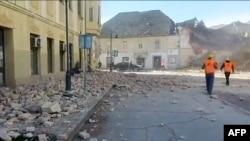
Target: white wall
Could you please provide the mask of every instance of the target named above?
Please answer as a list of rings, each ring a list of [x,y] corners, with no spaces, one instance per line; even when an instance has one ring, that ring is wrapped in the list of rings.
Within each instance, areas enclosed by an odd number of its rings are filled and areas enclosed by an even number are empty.
[[[125,57],[129,57],[129,61],[132,61],[132,63],[136,64],[136,59],[134,57],[134,53],[119,53],[118,51],[118,57],[115,57],[115,61],[114,62],[115,64],[118,63],[122,62],[122,58]],[[108,53],[102,53],[100,56],[100,60],[102,64],[103,69],[104,68],[107,68],[107,61],[106,63],[107,57],[110,57],[106,54]]]
[[[171,52],[168,56],[168,52],[152,52],[154,53],[149,53],[149,54],[145,59],[145,64],[144,68],[147,69],[153,69],[153,60],[154,56],[161,56],[162,59],[164,59],[164,61],[166,69],[172,69],[177,68],[179,64],[178,65],[179,61],[178,54],[171,54]],[[122,62],[122,57],[129,57],[129,61],[132,61],[132,63],[136,64],[136,58],[134,57],[134,53],[118,53],[118,57],[115,58],[115,64],[121,62]],[[102,66],[103,68],[107,68],[107,64],[106,60],[107,56],[107,53],[102,53],[100,56],[100,61],[102,62]],[[176,64],[169,64],[169,57],[176,57]]]
[[[107,68],[106,57],[107,59],[107,53],[102,53],[99,57],[100,61],[102,64],[102,68]]]
[[[167,52],[161,52],[163,53],[157,52],[159,53],[150,53],[146,59],[145,62],[145,69],[153,69],[153,57],[156,56],[161,56],[162,60],[163,58],[165,62],[165,66],[166,66],[167,60]]]
[[[179,62],[180,58],[179,53],[180,55],[179,49],[174,48],[170,48],[169,50],[168,48],[168,58],[167,67],[166,65],[167,69],[175,69],[180,65]],[[175,64],[171,64],[170,61],[171,58],[175,58],[176,62]]]
[[[134,57],[134,53],[118,53],[118,57],[115,57],[115,64],[118,63],[122,62],[122,58],[125,57],[129,57],[129,61],[133,61],[131,62],[135,64],[136,62],[135,58]]]

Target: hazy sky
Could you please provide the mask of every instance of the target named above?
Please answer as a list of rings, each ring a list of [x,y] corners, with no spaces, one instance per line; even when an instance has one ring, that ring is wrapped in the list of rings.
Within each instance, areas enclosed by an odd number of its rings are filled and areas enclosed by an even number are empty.
[[[175,22],[181,22],[195,17],[199,20],[203,20],[207,26],[211,26],[221,24],[227,24],[232,22],[237,21],[245,22],[250,21],[250,1],[163,1],[165,0],[159,1],[151,1],[147,0],[135,1],[130,0],[124,1],[118,1],[112,0],[113,1],[103,0],[102,3],[102,24],[120,12],[138,11],[159,10],[163,12],[168,16]]]

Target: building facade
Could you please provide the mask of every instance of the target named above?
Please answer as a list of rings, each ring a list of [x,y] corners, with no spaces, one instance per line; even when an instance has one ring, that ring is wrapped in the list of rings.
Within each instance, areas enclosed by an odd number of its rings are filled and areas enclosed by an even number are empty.
[[[33,1],[25,0],[21,1],[17,0],[4,0],[0,2],[0,86],[4,85],[14,87],[17,85],[37,82],[49,76],[57,76],[64,75],[66,70],[66,50],[65,45],[66,41],[65,26],[65,0],[43,1]],[[83,64],[83,51],[79,47],[79,35],[87,33],[95,36],[99,36],[101,27],[100,24],[100,1],[86,1],[78,0],[80,1],[68,0],[69,18],[69,44],[70,50],[69,50],[71,61],[71,67],[73,67],[76,62],[79,61]],[[90,53],[90,58],[94,58],[95,48],[91,51],[87,51]],[[87,59],[92,62],[92,59]]]
[[[159,10],[150,10],[141,12],[137,11],[131,12],[125,12],[119,13],[108,21],[103,24],[100,36],[100,43],[102,52],[100,57],[103,67],[109,68],[111,60],[110,54],[110,50],[114,50],[118,51],[118,56],[114,58],[114,63],[125,62],[131,62],[135,64],[143,65],[144,69],[159,69],[163,64],[166,69],[174,69],[183,67],[187,65],[188,59],[191,55],[195,55],[194,54],[193,50],[189,43],[190,39],[189,31],[181,27],[177,30],[176,24],[174,23],[172,19]]]
[[[187,30],[183,29],[179,34],[168,36],[151,36],[143,37],[121,38],[112,38],[112,50],[118,50],[118,56],[114,58],[114,63],[125,62],[131,62],[134,64],[144,65],[144,69],[159,69],[161,65],[164,65],[166,69],[170,70],[179,68],[184,67],[188,65],[190,56],[194,56],[195,55],[193,50],[189,43],[189,34]],[[110,63],[110,38],[100,38],[101,49],[102,51],[100,58],[104,68],[108,68]]]

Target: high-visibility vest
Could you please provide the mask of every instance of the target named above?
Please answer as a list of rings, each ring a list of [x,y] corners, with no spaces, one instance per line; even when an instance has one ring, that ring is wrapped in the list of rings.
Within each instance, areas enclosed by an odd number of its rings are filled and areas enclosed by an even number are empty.
[[[217,62],[213,60],[207,60],[205,63],[205,71],[206,75],[208,73],[214,73],[216,70],[215,66],[217,66]]]
[[[232,62],[225,62],[224,65],[224,72],[230,72],[231,74],[232,70],[233,64]]]

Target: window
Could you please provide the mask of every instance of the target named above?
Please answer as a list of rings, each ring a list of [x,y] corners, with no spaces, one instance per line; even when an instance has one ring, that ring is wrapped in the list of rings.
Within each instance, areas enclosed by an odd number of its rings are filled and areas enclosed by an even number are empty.
[[[39,47],[35,47],[33,46],[35,38],[40,36],[34,34],[30,34],[30,54],[31,52],[30,56],[31,54],[30,58],[31,62],[30,61],[31,65],[31,74],[34,75],[38,75],[39,73],[38,69],[39,53]]]
[[[53,13],[54,9],[54,1],[47,1],[47,7],[46,5],[47,9],[47,14],[51,16],[53,16],[54,12]]]
[[[66,49],[65,45],[63,41],[60,41],[59,44],[60,58],[60,71],[65,71],[65,53]]]
[[[172,57],[170,58],[169,59],[169,64],[176,64],[176,57]]]
[[[89,21],[93,21],[93,8],[89,8]]]
[[[138,48],[141,49],[143,48],[143,45],[141,41],[138,45]]]
[[[98,24],[101,24],[101,9],[99,5],[98,8]]]
[[[72,0],[68,0],[69,5],[69,9],[72,10]]]
[[[123,49],[127,49],[127,41],[123,41]]]
[[[129,62],[129,57],[122,57],[122,62]]]
[[[82,66],[82,50],[83,49],[79,48],[79,57],[80,69]]]
[[[159,49],[160,47],[160,42],[161,41],[157,40],[155,42],[155,49]]]
[[[82,17],[82,1],[80,0],[76,1],[78,2],[78,16]]]
[[[109,55],[110,49],[110,45],[108,41],[107,46],[107,55]]]
[[[48,73],[53,73],[53,39],[49,38],[47,38],[47,61],[48,69]]]
[[[74,55],[73,44],[71,43],[69,43],[69,47],[70,61],[70,67],[72,68],[70,68],[71,70],[74,66],[74,62],[73,64],[74,60]]]

